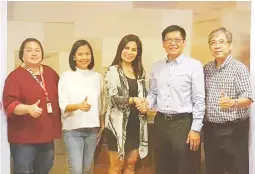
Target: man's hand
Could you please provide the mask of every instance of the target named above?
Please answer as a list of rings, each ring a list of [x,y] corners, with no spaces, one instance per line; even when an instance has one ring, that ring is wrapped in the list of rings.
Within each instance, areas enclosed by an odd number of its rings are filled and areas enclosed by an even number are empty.
[[[88,112],[90,110],[91,106],[91,104],[88,104],[87,101],[87,96],[84,101],[82,101],[79,105],[79,109],[85,112]]]
[[[29,106],[28,107],[28,112],[32,117],[37,118],[42,114],[43,109],[42,109],[38,107],[40,102],[40,100],[37,101],[37,102]]]
[[[222,91],[221,94],[221,98],[219,98],[219,106],[223,109],[227,109],[231,108],[234,104],[235,101],[229,97]]]
[[[190,150],[194,151],[198,150],[200,143],[200,133],[192,130],[191,129],[188,135],[186,143],[189,144],[190,144]]]

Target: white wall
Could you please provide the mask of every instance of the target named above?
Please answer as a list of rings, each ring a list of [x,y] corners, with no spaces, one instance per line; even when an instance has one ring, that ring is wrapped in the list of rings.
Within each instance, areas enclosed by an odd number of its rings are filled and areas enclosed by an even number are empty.
[[[249,48],[254,48],[249,51],[251,51],[250,62],[250,69],[252,85],[253,93],[253,100],[255,101],[255,48],[254,50],[255,44],[255,3],[253,2],[252,1],[251,19],[251,47]],[[255,103],[254,101],[252,105],[251,115],[250,134],[250,160],[249,164],[250,168],[250,174],[254,174],[255,172]]]
[[[7,19],[7,3],[2,1],[0,1],[0,37],[1,35],[0,44],[0,94],[0,101],[2,101],[2,93],[5,77],[6,79],[7,71],[7,61],[6,57],[7,53],[7,44],[6,46],[7,40],[7,36],[6,38],[7,32],[7,25],[6,27]],[[9,174],[10,172],[10,157],[9,144],[7,138],[7,129],[6,118],[4,114],[2,106],[0,106],[1,107],[0,112],[0,174]]]

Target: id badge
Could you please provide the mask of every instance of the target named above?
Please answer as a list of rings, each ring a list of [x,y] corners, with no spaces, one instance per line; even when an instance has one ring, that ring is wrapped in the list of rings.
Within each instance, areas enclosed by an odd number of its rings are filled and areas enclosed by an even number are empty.
[[[48,113],[52,113],[52,107],[51,103],[47,103],[47,111]]]

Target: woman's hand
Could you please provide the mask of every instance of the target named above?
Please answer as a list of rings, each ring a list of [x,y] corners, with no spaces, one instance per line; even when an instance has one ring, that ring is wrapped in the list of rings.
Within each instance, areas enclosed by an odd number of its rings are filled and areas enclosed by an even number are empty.
[[[28,106],[28,112],[31,116],[35,118],[39,117],[42,113],[43,109],[39,108],[38,106],[40,102],[40,100],[37,101],[37,102],[33,104]]]
[[[97,134],[97,146],[99,144],[101,137],[101,136],[103,132],[105,127],[103,126],[105,125],[102,125],[99,130]]]
[[[87,96],[84,101],[82,101],[79,105],[79,109],[85,112],[88,112],[90,110],[91,106],[91,104],[88,104],[87,101]]]
[[[147,112],[148,108],[148,103],[144,98],[134,97],[134,103],[137,109],[138,109],[140,113],[145,114]]]

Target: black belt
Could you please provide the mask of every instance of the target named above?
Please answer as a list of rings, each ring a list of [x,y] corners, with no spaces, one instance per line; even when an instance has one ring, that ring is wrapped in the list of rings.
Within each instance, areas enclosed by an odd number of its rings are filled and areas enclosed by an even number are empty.
[[[244,121],[249,120],[249,117],[247,117],[245,118],[237,119],[235,120],[222,123],[215,123],[206,121],[205,124],[206,125],[214,127],[220,127],[232,125],[239,123]]]
[[[185,113],[171,114],[166,114],[159,112],[157,112],[157,115],[160,117],[165,119],[166,120],[177,120],[182,119],[187,117],[192,116],[192,113]]]

